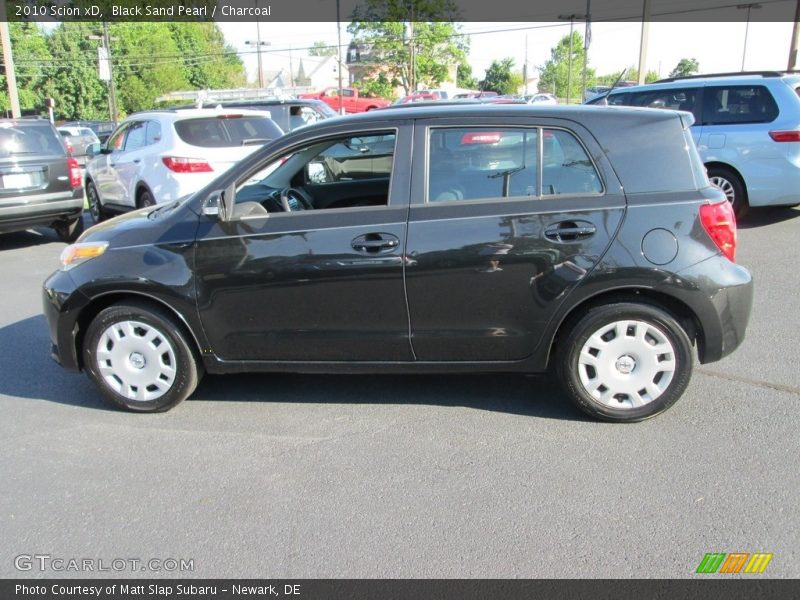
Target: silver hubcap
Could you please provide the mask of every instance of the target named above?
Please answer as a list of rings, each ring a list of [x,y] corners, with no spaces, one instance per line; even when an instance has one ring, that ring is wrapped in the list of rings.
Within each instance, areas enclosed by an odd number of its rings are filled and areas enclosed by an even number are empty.
[[[109,386],[121,395],[135,401],[150,401],[158,399],[168,391],[174,382],[176,375],[176,362],[174,349],[166,336],[150,325],[136,321],[123,321],[109,326],[101,335],[97,348],[97,364],[99,372]]]
[[[657,327],[647,322],[635,320],[615,321],[602,327],[592,334],[581,349],[578,364],[580,380],[586,391],[599,402],[609,407],[628,409],[641,407],[653,401],[663,394],[670,384],[675,374],[676,364],[674,348],[666,335]]]
[[[724,192],[729,202],[733,203],[735,199],[735,191],[733,186],[730,181],[722,177],[717,176],[709,178],[710,183],[718,188]]]

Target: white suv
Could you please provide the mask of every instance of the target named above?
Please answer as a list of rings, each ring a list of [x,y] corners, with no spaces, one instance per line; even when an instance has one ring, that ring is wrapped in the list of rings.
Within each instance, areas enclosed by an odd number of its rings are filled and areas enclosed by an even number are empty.
[[[150,111],[132,115],[120,124],[104,145],[96,144],[89,147],[85,181],[86,193],[93,219],[98,223],[109,215],[180,198],[200,189],[262,145],[283,135],[282,130],[263,112],[243,110],[196,109],[176,111]]]

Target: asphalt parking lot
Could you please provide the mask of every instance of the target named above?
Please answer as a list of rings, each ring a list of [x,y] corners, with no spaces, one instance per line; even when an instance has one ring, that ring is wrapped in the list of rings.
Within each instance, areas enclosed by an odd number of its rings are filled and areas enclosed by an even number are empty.
[[[610,425],[587,420],[563,401],[554,382],[512,375],[434,376],[315,376],[281,375],[207,376],[191,399],[167,414],[137,415],[107,409],[86,376],[66,373],[48,358],[49,342],[39,289],[64,247],[48,229],[0,236],[0,416],[0,577],[85,576],[93,573],[18,571],[13,563],[18,555],[104,559],[193,559],[192,573],[110,572],[106,576],[299,577],[691,577],[706,552],[773,552],[765,577],[800,577],[800,541],[797,537],[800,435],[800,281],[797,258],[800,241],[800,208],[753,211],[740,230],[738,261],[751,269],[756,280],[755,304],[746,343],[727,360],[698,368],[686,394],[673,409],[653,420],[635,425]]]

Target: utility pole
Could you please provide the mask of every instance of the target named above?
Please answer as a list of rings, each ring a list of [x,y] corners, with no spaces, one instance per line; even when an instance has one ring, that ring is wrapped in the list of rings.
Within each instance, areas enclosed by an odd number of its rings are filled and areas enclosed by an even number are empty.
[[[737,5],[737,9],[747,9],[746,24],[745,35],[744,39],[742,60],[741,71],[745,71],[745,63],[749,30],[750,18],[752,9],[760,9],[762,6],[756,3],[747,3],[749,4]]]
[[[569,46],[568,69],[567,96],[567,104],[571,102],[572,69],[573,61],[573,38],[574,24],[575,20],[580,20],[588,18],[587,15],[570,14],[568,15],[558,15],[559,20],[570,20]]]
[[[800,0],[797,0],[795,16],[791,43],[788,63],[787,70],[792,71],[797,67],[798,57],[798,48],[800,45]]]
[[[588,54],[591,40],[591,15],[590,11],[591,7],[591,0],[587,0],[587,5],[585,19],[584,51],[582,78],[582,86],[580,98],[582,104],[585,100],[587,82]]]
[[[105,20],[102,24],[103,29],[102,33],[86,36],[90,40],[100,40],[102,44],[98,52],[98,74],[100,79],[108,82],[109,90],[109,113],[110,119],[114,122],[118,122],[118,115],[115,84],[113,74],[113,63],[111,51],[111,41],[117,41],[109,35],[108,24]]]
[[[8,91],[12,114],[12,118],[20,118],[21,115],[14,66],[8,22],[4,20],[0,24],[0,38],[2,38],[2,42],[3,60],[5,69]],[[5,10],[5,3],[3,3],[3,13],[2,18],[6,19]]]
[[[344,114],[342,94],[343,94],[342,69],[342,52],[341,31],[340,8],[340,0],[336,0],[337,39],[337,51],[338,73],[338,93],[337,97],[339,102],[339,114]]]
[[[639,64],[638,71],[638,84],[645,84],[647,51],[649,32],[650,8],[651,0],[644,0],[640,46]]]
[[[525,37],[525,60],[523,69],[524,85],[524,93],[526,97],[528,94],[528,35],[526,32]]]

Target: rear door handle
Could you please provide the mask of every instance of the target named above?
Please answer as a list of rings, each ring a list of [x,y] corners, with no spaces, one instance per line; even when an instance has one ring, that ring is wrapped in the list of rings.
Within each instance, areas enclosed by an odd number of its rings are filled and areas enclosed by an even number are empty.
[[[384,233],[369,233],[354,238],[351,242],[351,246],[354,250],[370,254],[376,254],[393,250],[399,247],[399,240],[395,235]]]
[[[561,242],[567,242],[583,240],[593,236],[596,232],[596,227],[591,223],[584,221],[565,221],[549,226],[544,233],[545,237],[554,241]]]

